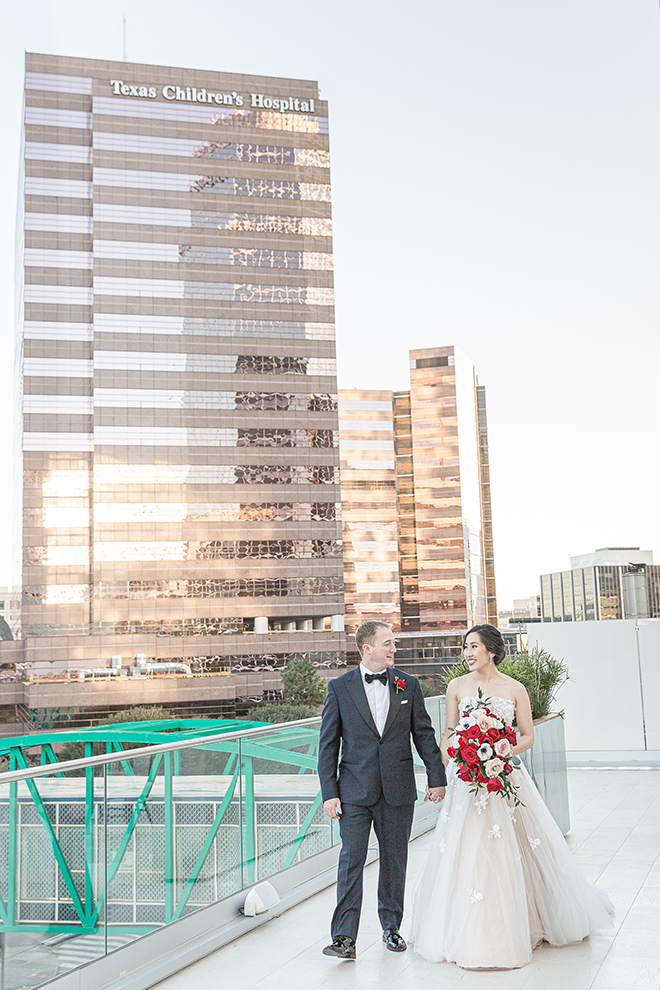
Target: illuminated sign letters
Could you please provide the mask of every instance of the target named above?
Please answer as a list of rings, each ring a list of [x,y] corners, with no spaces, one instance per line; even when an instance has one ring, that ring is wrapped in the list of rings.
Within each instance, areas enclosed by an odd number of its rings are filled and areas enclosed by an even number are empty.
[[[240,107],[244,106],[244,97],[234,91],[226,94],[208,91],[206,88],[184,87],[169,84],[162,87],[162,95],[165,100]],[[284,112],[314,113],[314,99],[302,100],[290,96],[287,98],[274,98],[253,92],[250,96],[250,107]],[[114,95],[121,96],[155,99],[158,94],[157,87],[144,85],[126,83],[122,80],[110,80]]]

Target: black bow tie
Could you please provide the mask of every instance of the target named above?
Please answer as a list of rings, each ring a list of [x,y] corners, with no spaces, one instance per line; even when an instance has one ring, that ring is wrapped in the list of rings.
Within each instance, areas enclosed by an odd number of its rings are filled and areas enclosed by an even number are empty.
[[[387,671],[385,670],[381,672],[376,674],[365,673],[365,680],[367,684],[369,684],[376,680],[380,681],[383,685],[387,685]]]

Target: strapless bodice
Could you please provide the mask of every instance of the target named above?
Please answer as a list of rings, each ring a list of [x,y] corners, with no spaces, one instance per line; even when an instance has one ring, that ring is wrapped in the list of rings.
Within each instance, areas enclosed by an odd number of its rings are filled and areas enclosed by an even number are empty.
[[[491,711],[510,725],[514,722],[516,711],[515,703],[512,699],[496,696],[491,696],[483,701]],[[480,699],[476,696],[465,696],[459,700],[459,711],[464,714],[464,705],[466,702],[478,704]]]

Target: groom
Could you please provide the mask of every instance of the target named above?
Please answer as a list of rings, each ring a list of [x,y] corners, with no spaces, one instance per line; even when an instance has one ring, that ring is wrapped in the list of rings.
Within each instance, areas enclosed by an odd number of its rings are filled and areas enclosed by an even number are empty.
[[[332,943],[323,949],[324,954],[345,959],[356,959],[356,941],[361,908],[363,871],[372,823],[379,843],[378,912],[385,945],[392,951],[404,951],[407,946],[399,931],[402,916],[409,839],[417,794],[410,737],[427,768],[427,797],[436,803],[445,796],[445,775],[435,734],[417,678],[391,668],[396,649],[392,630],[383,622],[372,620],[364,622],[356,632],[356,644],[362,660],[359,666],[328,683],[320,736],[318,768],[326,816],[339,820],[342,845],[338,866],[337,903],[331,926]]]

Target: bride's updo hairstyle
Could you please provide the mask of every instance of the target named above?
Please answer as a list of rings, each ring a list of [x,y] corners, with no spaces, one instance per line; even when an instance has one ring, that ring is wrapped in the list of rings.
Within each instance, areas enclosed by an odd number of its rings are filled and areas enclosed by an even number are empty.
[[[497,666],[503,661],[506,655],[506,649],[504,641],[500,632],[497,628],[490,624],[480,624],[474,626],[465,634],[464,641],[464,647],[468,636],[473,633],[478,635],[481,641],[489,653],[494,654],[494,664]]]

